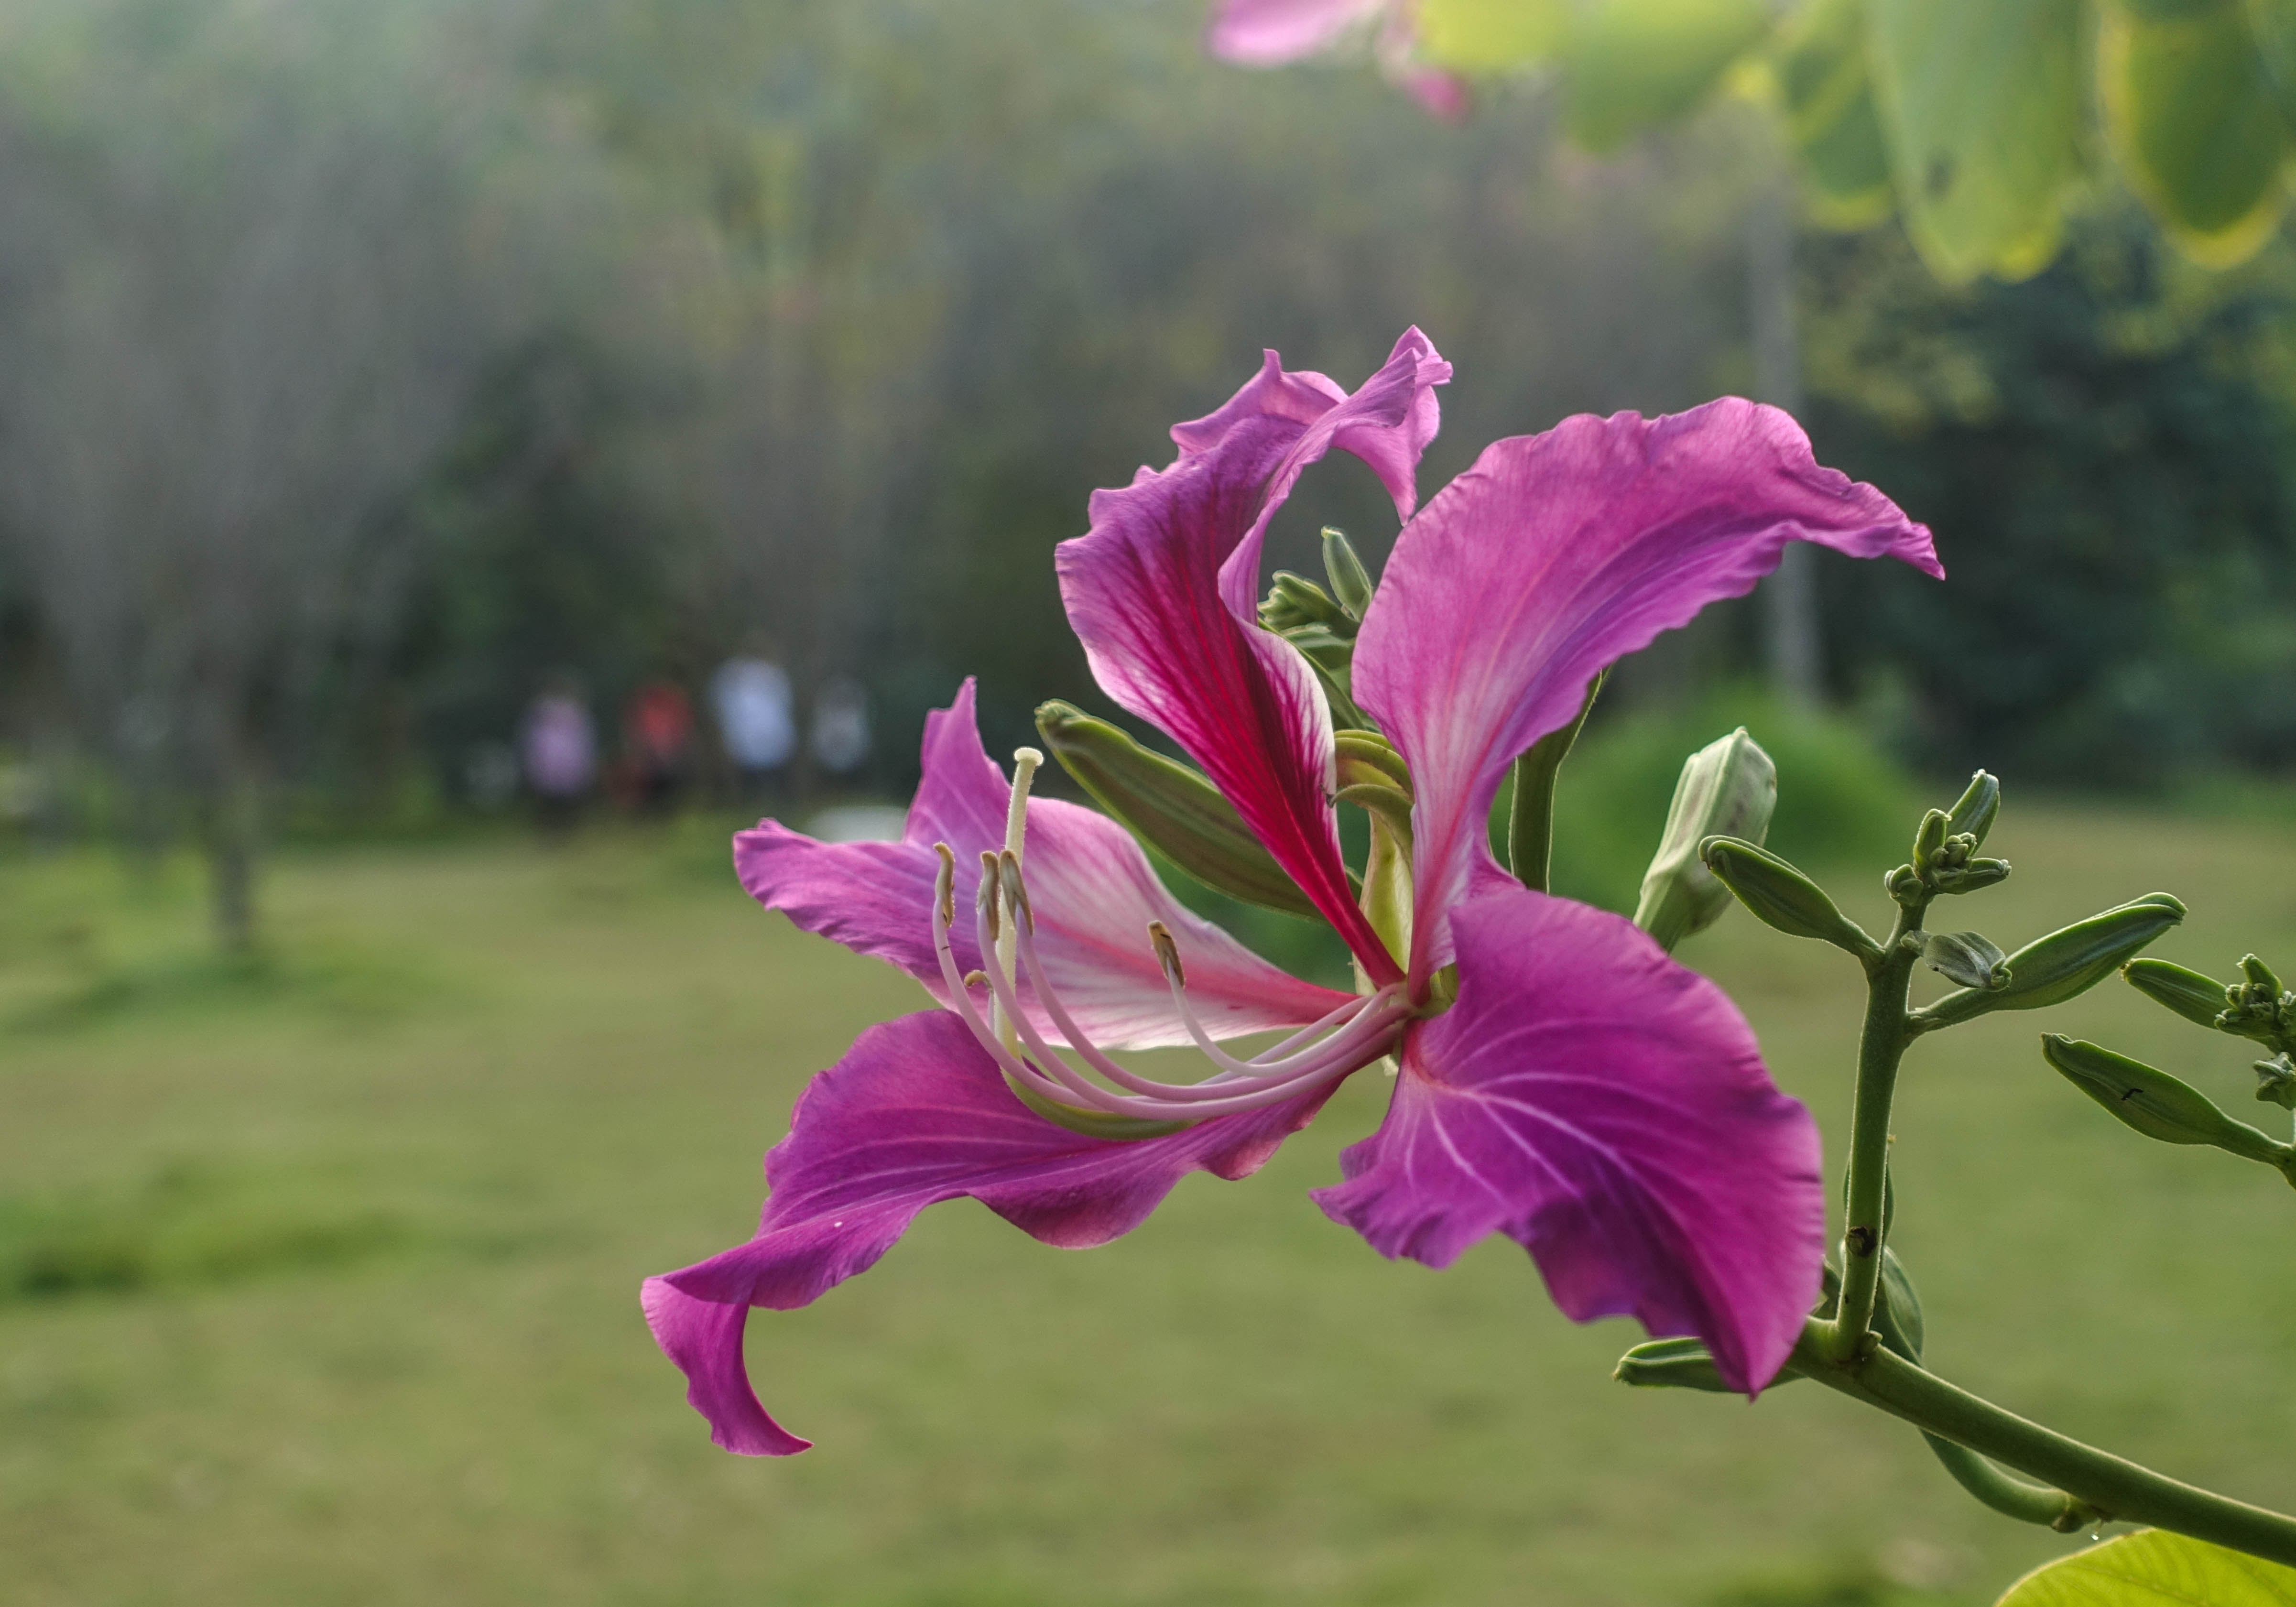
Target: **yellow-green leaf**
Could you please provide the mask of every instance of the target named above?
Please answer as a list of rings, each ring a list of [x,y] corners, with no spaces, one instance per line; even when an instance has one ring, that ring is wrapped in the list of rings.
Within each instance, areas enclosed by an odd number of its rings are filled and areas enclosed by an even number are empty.
[[[2296,0],[2246,0],[2244,10],[2279,109],[2292,127],[2296,127]]]
[[[2084,103],[2081,54],[2082,0],[1868,0],[1869,58],[1898,197],[1911,237],[1937,275],[1956,283],[1989,272],[2008,280],[2030,276],[2049,262],[2061,237],[2062,200],[2080,174]]]
[[[1500,71],[1538,64],[1554,56],[1562,46],[1568,20],[1566,0],[1423,0],[1414,15],[1414,30],[1420,56],[1431,64],[1464,72]]]
[[[2100,1544],[2039,1568],[2013,1585],[1996,1607],[2296,1607],[2296,1570],[2161,1530],[2143,1530]]]
[[[1766,0],[1588,0],[1572,9],[1565,43],[1568,127],[1572,138],[1586,150],[1599,152],[1612,150],[1644,129],[1672,120],[1696,108],[1712,92],[1727,69],[1764,38],[1772,23]]]
[[[2097,66],[2100,98],[2117,159],[2133,187],[2182,250],[2207,266],[2226,266],[2247,258],[2270,237],[2286,201],[2280,173],[2288,142],[2267,70],[2240,0],[2220,0],[2206,9],[2191,3],[2180,14],[2146,13],[2123,2],[2105,8],[2099,25]]]
[[[1788,136],[1796,151],[1812,214],[1822,225],[1845,229],[1864,227],[1885,218],[1894,205],[1888,160],[1866,62],[1863,0],[1817,0],[1800,13],[1779,39],[1773,61]]]

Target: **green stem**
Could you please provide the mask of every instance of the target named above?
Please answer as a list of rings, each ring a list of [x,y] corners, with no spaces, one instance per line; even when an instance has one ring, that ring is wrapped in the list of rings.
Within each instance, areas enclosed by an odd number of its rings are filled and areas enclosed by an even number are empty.
[[[2046,1486],[2031,1483],[2001,1469],[1974,1451],[1923,1429],[1921,1435],[1940,1464],[1963,1488],[1982,1505],[2013,1519],[2070,1534],[2103,1520],[2104,1515],[2077,1497]]]
[[[1793,1352],[1793,1365],[1819,1382],[2005,1465],[2051,1482],[2102,1517],[2151,1525],[2286,1565],[2296,1566],[2296,1519],[2197,1488],[2045,1428],[1981,1399],[1878,1346],[1856,1359],[1839,1361],[1825,1354],[1828,1324],[1811,1318]]]
[[[1821,1349],[1831,1361],[1848,1361],[1867,1348],[1882,1270],[1890,1120],[1895,1084],[1903,1054],[1915,1035],[1907,1018],[1910,980],[1919,950],[1905,940],[1922,927],[1923,905],[1901,907],[1890,938],[1878,957],[1867,960],[1868,1004],[1860,1041],[1846,1188],[1842,1287],[1837,1317],[1825,1326]]]

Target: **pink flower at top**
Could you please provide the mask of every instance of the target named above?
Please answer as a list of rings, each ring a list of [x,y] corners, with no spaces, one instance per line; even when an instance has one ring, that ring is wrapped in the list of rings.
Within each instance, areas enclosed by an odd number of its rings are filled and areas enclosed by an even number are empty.
[[[1185,748],[1353,952],[1365,991],[1341,994],[1286,976],[1177,905],[1120,826],[1078,806],[1028,797],[981,750],[969,685],[928,723],[920,788],[900,843],[822,845],[769,821],[735,839],[744,886],[803,927],[908,969],[937,1004],[867,1032],[808,1088],[766,1168],[771,1192],[755,1237],[644,1287],[646,1315],[721,1446],[749,1454],[804,1449],[752,1394],[740,1341],[751,1307],[797,1308],[876,1261],[925,1205],[968,1194],[1047,1243],[1096,1245],[1135,1226],[1188,1171],[1242,1177],[1314,1115],[1341,1079],[1392,1054],[1401,1065],[1384,1123],[1342,1155],[1343,1179],[1314,1197],[1382,1254],[1442,1267],[1492,1232],[1524,1245],[1569,1316],[1636,1316],[1652,1333],[1698,1335],[1732,1386],[1753,1393],[1776,1374],[1818,1290],[1824,1216],[1817,1135],[1804,1109],[1774,1087],[1736,1008],[1624,919],[1523,888],[1491,857],[1484,825],[1502,777],[1521,751],[1573,718],[1595,675],[1718,599],[1747,593],[1793,539],[1940,572],[1928,535],[1877,491],[1820,466],[1787,414],[1731,398],[1669,418],[1576,416],[1543,435],[1501,439],[1415,514],[1415,471],[1451,368],[1415,329],[1360,389],[1283,367],[1275,355],[1218,412],[1173,429],[1177,457],[1090,500],[1090,529],[1056,554],[1064,602],[1103,690]],[[1409,928],[1383,938],[1357,903],[1335,832],[1335,740],[1325,693],[1303,657],[1255,619],[1263,536],[1300,472],[1336,446],[1373,467],[1406,521],[1357,638],[1352,689],[1409,768]],[[1195,1084],[1144,1078],[1104,1050],[1193,1043],[1216,1070]],[[1290,1036],[1254,1056],[1230,1056],[1221,1041],[1276,1029]]]

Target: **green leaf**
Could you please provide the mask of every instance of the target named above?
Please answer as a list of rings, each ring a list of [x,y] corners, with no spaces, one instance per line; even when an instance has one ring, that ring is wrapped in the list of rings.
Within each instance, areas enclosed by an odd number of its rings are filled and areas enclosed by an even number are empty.
[[[2013,1585],[1996,1607],[2296,1607],[2296,1570],[2156,1529],[2122,1536],[2044,1565]]]
[[[2080,175],[2084,102],[2081,0],[1868,0],[1870,60],[1898,192],[1909,234],[1935,274],[1949,283],[1964,283],[1988,272],[2010,280],[2027,277],[2046,266],[2060,242],[2062,202]]]
[[[1562,46],[1568,22],[1566,0],[1422,0],[1414,20],[1420,56],[1433,65],[1462,71],[1499,71],[1532,65],[1554,57]]]
[[[1800,13],[1780,37],[1772,64],[1784,107],[1786,133],[1797,154],[1812,214],[1822,225],[1841,229],[1862,228],[1880,221],[1890,212],[1894,201],[1887,152],[1866,62],[1866,28],[1860,0],[1817,0]]]
[[[1572,9],[1563,52],[1567,86],[1567,127],[1576,143],[1596,153],[1614,149],[1646,128],[1669,122],[1695,109],[1715,89],[1726,69],[1757,45],[1769,30],[1771,20],[1767,0],[1591,0]]]
[[[2239,0],[2190,5],[2181,14],[2147,15],[2124,2],[2103,9],[2100,20],[2097,61],[2099,97],[2116,156],[2130,184],[2181,250],[2206,266],[2226,267],[2251,255],[2274,233],[2286,200],[2280,170],[2289,143],[2266,67]]]
[[[2246,0],[2244,10],[2266,72],[2266,78],[2284,118],[2292,127],[2296,127],[2296,0]]]

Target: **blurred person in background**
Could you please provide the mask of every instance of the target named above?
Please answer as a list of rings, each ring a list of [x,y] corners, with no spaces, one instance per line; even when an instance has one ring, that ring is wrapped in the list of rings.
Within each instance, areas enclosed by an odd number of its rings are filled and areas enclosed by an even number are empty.
[[[871,739],[865,689],[854,677],[840,676],[825,680],[816,698],[811,731],[811,749],[814,758],[827,773],[844,777],[857,770],[869,758]]]
[[[546,683],[529,707],[520,734],[518,752],[526,783],[535,800],[538,820],[546,832],[560,833],[572,827],[596,778],[597,749],[590,714],[572,680],[560,676]]]
[[[623,749],[629,773],[632,808],[643,815],[660,816],[674,813],[691,768],[694,719],[688,698],[677,685],[665,679],[654,679],[636,687],[623,707]]]
[[[754,802],[769,795],[775,773],[786,764],[796,749],[797,734],[791,688],[786,672],[760,652],[755,650],[729,659],[716,672],[709,689],[725,756],[734,772],[737,796],[744,802]]]

